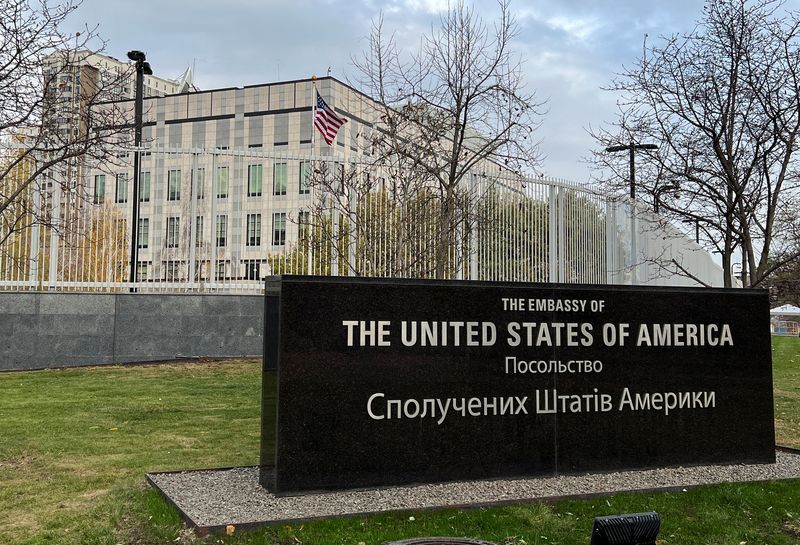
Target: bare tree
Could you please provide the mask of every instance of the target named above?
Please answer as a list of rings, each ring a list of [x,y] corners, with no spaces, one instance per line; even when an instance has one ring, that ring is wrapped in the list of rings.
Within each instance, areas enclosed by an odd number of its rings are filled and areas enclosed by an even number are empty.
[[[621,112],[614,124],[593,133],[603,148],[611,144],[653,142],[660,146],[655,153],[637,155],[638,188],[650,194],[656,206],[669,220],[695,223],[707,248],[721,254],[726,288],[732,285],[734,256],[741,251],[745,283],[756,287],[770,274],[777,220],[783,209],[798,197],[798,138],[800,131],[800,19],[796,13],[780,13],[780,0],[713,0],[706,3],[702,18],[692,32],[662,38],[656,46],[644,43],[642,56],[633,67],[623,69],[608,89],[622,93]],[[594,157],[602,178],[612,186],[627,178],[627,164],[622,158],[599,150]],[[796,252],[781,259],[797,259]]]
[[[775,305],[790,304],[796,306],[800,306],[800,261],[796,260],[778,268],[762,283],[770,290],[770,299],[771,305]]]
[[[800,305],[800,259],[796,259],[800,252],[800,202],[796,202],[793,206],[786,206],[778,217],[776,223],[777,227],[773,255],[768,262],[767,274],[762,284],[770,290],[771,299],[776,302]]]
[[[521,62],[510,48],[518,29],[507,0],[499,0],[499,17],[489,25],[472,9],[459,0],[440,18],[440,25],[422,37],[419,49],[409,53],[399,50],[393,36],[385,34],[382,18],[374,22],[367,51],[354,63],[359,72],[358,85],[377,100],[377,130],[372,131],[371,153],[377,169],[382,169],[393,194],[405,199],[413,199],[424,193],[433,194],[438,209],[435,233],[434,275],[441,279],[460,264],[454,261],[457,233],[472,229],[474,204],[480,197],[468,188],[467,178],[474,173],[517,174],[534,169],[539,160],[538,145],[533,133],[541,121],[543,104],[525,89]]]
[[[412,277],[430,278],[436,275],[438,266],[446,259],[445,267],[447,276],[457,276],[459,267],[464,267],[467,237],[454,235],[444,258],[438,256],[437,235],[440,224],[440,200],[434,186],[414,179],[411,172],[398,170],[398,161],[379,168],[370,159],[357,163],[313,162],[308,184],[315,189],[315,197],[303,217],[289,219],[298,224],[301,241],[293,251],[313,255],[312,270],[331,273],[330,265],[335,263],[340,273],[369,276]],[[456,194],[455,209],[459,212],[468,208],[464,202],[468,193],[460,191]],[[475,209],[470,212],[474,219],[484,213],[484,209]],[[288,258],[290,263],[300,263],[298,254]],[[464,218],[456,217],[453,223],[464,224]]]
[[[84,61],[104,47],[93,27],[71,35],[63,30],[65,20],[78,9],[81,1],[65,0],[61,2],[22,0],[0,0],[0,146],[2,150],[0,165],[0,246],[13,235],[36,223],[47,224],[59,229],[69,224],[69,218],[61,215],[57,226],[53,222],[53,191],[60,191],[65,199],[82,200],[88,195],[81,181],[83,165],[89,160],[104,164],[119,163],[119,148],[112,150],[112,145],[127,144],[129,113],[109,103],[98,109],[98,104],[118,97],[116,92],[130,77],[130,73],[118,73],[106,78]],[[35,206],[31,190],[40,191],[44,199]]]

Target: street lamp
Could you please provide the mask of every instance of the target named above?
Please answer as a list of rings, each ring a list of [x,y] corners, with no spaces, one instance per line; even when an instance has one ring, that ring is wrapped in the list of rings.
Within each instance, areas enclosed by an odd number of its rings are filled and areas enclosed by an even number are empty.
[[[129,59],[135,62],[136,78],[134,123],[135,130],[134,143],[133,187],[131,233],[131,245],[130,274],[131,292],[135,291],[136,276],[138,265],[138,232],[139,210],[140,149],[142,137],[143,113],[143,85],[144,75],[152,75],[152,69],[146,59],[144,51],[132,50],[127,53]]]
[[[610,152],[614,152],[629,151],[630,195],[631,200],[635,200],[635,165],[634,156],[636,150],[654,150],[659,147],[655,144],[637,144],[631,143],[627,145],[616,145],[605,148],[605,151]]]

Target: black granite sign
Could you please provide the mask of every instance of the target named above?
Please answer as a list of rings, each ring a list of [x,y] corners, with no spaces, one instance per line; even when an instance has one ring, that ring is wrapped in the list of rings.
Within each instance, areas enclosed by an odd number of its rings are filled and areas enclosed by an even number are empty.
[[[437,481],[714,463],[774,462],[773,406],[767,293],[762,290],[737,290],[329,278],[288,276],[268,282],[265,341],[265,370],[278,365],[278,395],[276,445],[262,451],[263,483],[271,483],[266,470],[274,464],[274,490],[279,493]]]

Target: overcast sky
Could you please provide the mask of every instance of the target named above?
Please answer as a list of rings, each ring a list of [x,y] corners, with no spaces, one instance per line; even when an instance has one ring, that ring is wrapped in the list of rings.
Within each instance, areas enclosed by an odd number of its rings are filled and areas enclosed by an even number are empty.
[[[419,44],[419,36],[437,22],[440,11],[448,8],[445,0],[86,0],[70,21],[76,28],[82,24],[99,25],[99,32],[108,42],[106,53],[123,60],[130,49],[144,50],[157,76],[176,78],[189,66],[195,66],[195,83],[202,89],[239,86],[325,75],[330,66],[332,75],[345,81],[357,78],[350,59],[364,49],[372,20],[383,10],[386,28],[396,32],[400,46]],[[541,98],[547,98],[549,111],[539,132],[545,157],[541,170],[548,175],[584,183],[589,181],[591,171],[585,160],[594,143],[585,130],[614,119],[616,95],[601,89],[622,66],[632,64],[640,53],[645,33],[651,41],[661,35],[690,30],[701,15],[703,2],[696,0],[641,1],[629,0],[511,0],[521,31],[513,46],[524,61],[527,84]],[[474,3],[488,20],[497,14],[495,1],[482,0]],[[800,10],[800,0],[789,0],[787,7]]]

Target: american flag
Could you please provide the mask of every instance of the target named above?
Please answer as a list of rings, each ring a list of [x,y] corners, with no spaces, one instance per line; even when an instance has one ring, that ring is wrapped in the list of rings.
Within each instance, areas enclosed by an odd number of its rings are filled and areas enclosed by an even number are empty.
[[[321,133],[325,141],[331,146],[339,129],[348,120],[339,116],[332,110],[317,92],[316,110],[314,116],[314,124]]]

